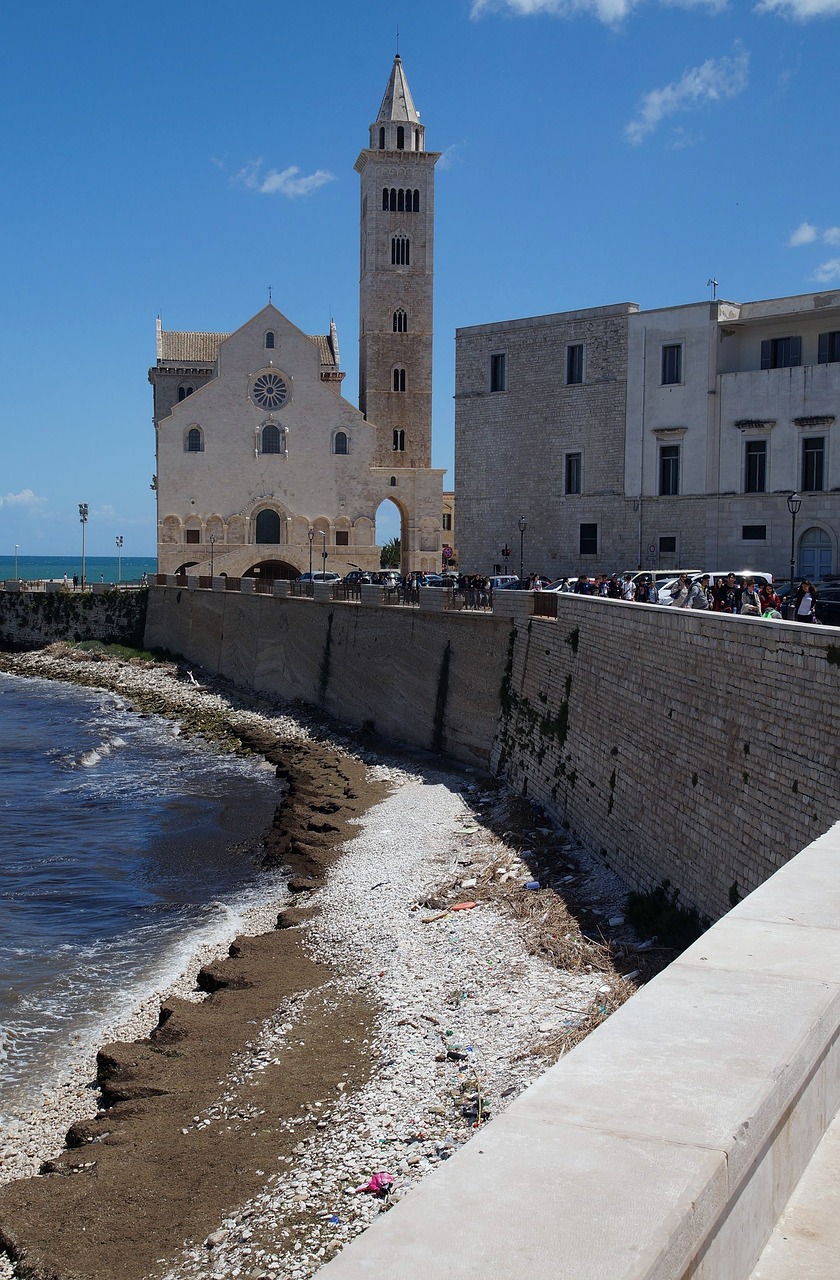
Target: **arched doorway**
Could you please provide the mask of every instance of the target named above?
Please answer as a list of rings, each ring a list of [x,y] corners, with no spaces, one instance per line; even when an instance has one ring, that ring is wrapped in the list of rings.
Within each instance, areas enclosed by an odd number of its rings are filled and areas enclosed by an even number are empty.
[[[408,572],[410,562],[407,532],[407,524],[404,513],[395,499],[386,498],[378,506],[375,516],[375,542],[380,549],[381,557],[390,562],[382,567],[394,567],[404,574]]]
[[[832,562],[833,558],[832,540],[826,531],[817,527],[811,527],[804,532],[799,542],[798,569],[799,576],[814,582],[831,574],[833,570]]]
[[[263,509],[257,513],[255,523],[255,540],[257,544],[279,544],[281,540],[281,522],[278,513],[271,509]]]
[[[287,562],[280,560],[263,560],[249,567],[241,576],[246,577],[252,577],[263,581],[286,580],[295,580],[299,576],[300,570]]]

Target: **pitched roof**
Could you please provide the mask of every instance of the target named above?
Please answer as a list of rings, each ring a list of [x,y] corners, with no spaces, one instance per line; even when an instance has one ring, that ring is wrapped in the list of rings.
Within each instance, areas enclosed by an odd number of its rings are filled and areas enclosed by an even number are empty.
[[[157,336],[157,362],[165,362],[213,364],[217,358],[220,345],[230,335],[225,333],[211,333],[180,331],[164,331],[159,328]],[[317,347],[322,366],[339,366],[335,326],[331,324],[331,334],[309,336],[309,340]]]
[[[376,121],[405,121],[415,124],[420,118],[414,104],[399,54],[396,54],[389,80]]]

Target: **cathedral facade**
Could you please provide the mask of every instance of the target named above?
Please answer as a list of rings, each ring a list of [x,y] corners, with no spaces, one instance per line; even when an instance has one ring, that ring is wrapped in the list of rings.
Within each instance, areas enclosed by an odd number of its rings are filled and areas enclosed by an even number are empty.
[[[360,409],[343,399],[337,333],[307,336],[270,303],[232,334],[157,330],[156,364],[151,368],[156,444],[159,572],[293,578],[303,571],[379,569],[380,551],[375,538],[376,509],[390,499],[400,512],[402,571],[439,569],[442,549],[442,470],[431,469],[432,324],[434,169],[439,154],[425,151],[425,135],[397,55],[379,113],[355,166],[360,175]]]

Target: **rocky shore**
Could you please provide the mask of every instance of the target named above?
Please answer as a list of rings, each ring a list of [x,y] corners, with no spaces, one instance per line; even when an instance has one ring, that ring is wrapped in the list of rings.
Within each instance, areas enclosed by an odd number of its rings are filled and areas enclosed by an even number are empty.
[[[168,715],[222,749],[260,752],[278,769],[289,791],[267,842],[269,860],[289,869],[292,894],[257,911],[226,957],[198,956],[175,990],[150,998],[93,1063],[83,1061],[46,1110],[36,1105],[26,1129],[3,1154],[6,1186],[0,1189],[0,1242],[9,1254],[0,1274],[64,1280],[192,1280],[234,1276],[303,1280],[505,1107],[544,1067],[601,1021],[656,965],[622,922],[623,886],[575,843],[493,780],[430,758],[389,751],[300,707],[277,707],[178,665],[100,659],[59,646],[35,654],[0,655],[1,669],[109,688],[142,711]]]

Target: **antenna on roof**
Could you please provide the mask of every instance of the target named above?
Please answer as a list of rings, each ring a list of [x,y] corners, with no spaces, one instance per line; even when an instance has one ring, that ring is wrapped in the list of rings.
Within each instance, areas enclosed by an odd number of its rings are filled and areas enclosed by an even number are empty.
[[[272,301],[272,286],[268,285],[268,299],[269,305]]]
[[[718,285],[718,281],[712,276],[707,282],[707,286],[712,290],[711,297],[712,301],[716,299],[716,292]]]
[[[396,32],[396,56],[399,57],[399,27],[397,27]]]

